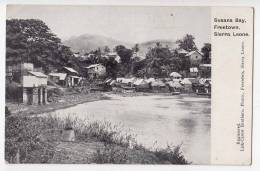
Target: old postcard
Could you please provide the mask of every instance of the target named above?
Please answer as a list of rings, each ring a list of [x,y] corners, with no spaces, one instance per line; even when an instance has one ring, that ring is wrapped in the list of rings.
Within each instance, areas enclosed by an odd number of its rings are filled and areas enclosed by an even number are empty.
[[[6,48],[5,99],[5,162],[11,164],[23,163],[78,164],[150,164],[251,165],[252,79],[254,9],[249,7],[149,6],[103,6],[73,5],[7,5],[6,10]]]

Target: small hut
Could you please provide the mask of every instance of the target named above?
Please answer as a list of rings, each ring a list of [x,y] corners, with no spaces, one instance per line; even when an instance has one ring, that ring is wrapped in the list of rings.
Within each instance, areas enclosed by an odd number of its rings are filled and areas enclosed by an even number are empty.
[[[183,78],[182,77],[179,73],[175,72],[173,72],[170,74],[170,78],[171,77],[173,81],[179,81]]]
[[[151,87],[154,93],[155,92],[168,92],[169,90],[166,85],[165,83],[160,80],[156,80],[153,82],[151,82]]]
[[[183,90],[181,90],[185,93],[192,93],[192,82],[187,78],[185,78],[180,82],[183,86]]]
[[[170,91],[175,92],[180,91],[178,92],[182,91],[183,87],[179,82],[180,81],[170,81],[166,83],[168,84],[167,85],[170,87]]]
[[[134,83],[133,84],[136,89],[136,91],[147,91],[145,92],[149,91],[149,86],[148,82],[143,79],[136,79]]]

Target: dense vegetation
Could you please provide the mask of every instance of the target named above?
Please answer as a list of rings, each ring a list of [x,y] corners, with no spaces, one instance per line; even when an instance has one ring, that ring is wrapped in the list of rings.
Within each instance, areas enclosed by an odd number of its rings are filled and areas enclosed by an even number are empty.
[[[79,69],[78,61],[73,58],[73,54],[69,47],[63,45],[58,37],[54,34],[51,31],[48,27],[43,21],[34,19],[12,19],[6,21],[6,56],[7,62],[31,62],[37,67],[42,67],[45,72],[50,72],[51,70],[59,68],[63,66],[69,66]]]
[[[85,120],[73,119],[68,118],[64,119],[52,116],[40,117],[10,116],[6,116],[5,132],[6,136],[5,141],[5,160],[10,163],[76,163],[80,164],[87,163],[122,163],[135,164],[139,163],[146,164],[189,164],[181,152],[180,146],[174,147],[167,146],[165,149],[147,149],[141,145],[137,144],[135,138],[130,134],[123,131],[121,126],[112,124],[106,121],[96,121],[90,122]],[[63,148],[69,143],[63,140],[59,132],[67,128],[71,128],[75,130],[76,140],[73,144],[73,148],[70,144],[70,149]]]
[[[86,59],[82,62],[86,62],[88,64],[100,63],[104,65],[108,68],[107,75],[111,77],[122,76],[150,77],[167,77],[172,71],[183,73],[188,72],[191,65],[189,59],[184,57],[183,54],[179,54],[177,50],[183,49],[189,52],[197,49],[194,40],[195,38],[191,35],[186,34],[183,39],[176,41],[178,48],[172,49],[166,45],[167,46],[163,46],[160,42],[155,43],[152,47],[150,47],[144,57],[138,56],[139,46],[138,44],[135,44],[132,49],[126,47],[122,45],[117,45],[114,49],[120,58],[120,62],[119,63],[113,59],[102,58],[102,54],[106,54],[106,53],[111,51],[107,46],[104,50],[98,49],[85,54],[86,55],[91,54],[95,54],[89,58]],[[203,54],[203,58],[201,63],[210,63],[211,44],[206,42],[201,50]]]

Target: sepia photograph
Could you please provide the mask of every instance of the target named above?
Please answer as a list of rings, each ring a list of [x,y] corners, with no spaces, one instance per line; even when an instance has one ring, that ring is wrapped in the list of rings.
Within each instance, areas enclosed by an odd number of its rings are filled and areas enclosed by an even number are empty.
[[[11,164],[21,164],[25,163],[34,164],[44,163],[51,164],[174,164],[178,165],[201,164],[211,164],[211,41],[211,7],[137,6],[37,5],[7,5],[6,9],[5,106],[5,162]]]

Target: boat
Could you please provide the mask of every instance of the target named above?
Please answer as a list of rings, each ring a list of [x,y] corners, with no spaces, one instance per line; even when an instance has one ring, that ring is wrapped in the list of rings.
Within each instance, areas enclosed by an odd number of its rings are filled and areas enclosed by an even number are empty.
[[[195,94],[203,96],[207,96],[211,97],[211,93],[198,92]]]
[[[178,91],[174,91],[173,93],[172,91],[172,95],[178,95],[182,93]]]

